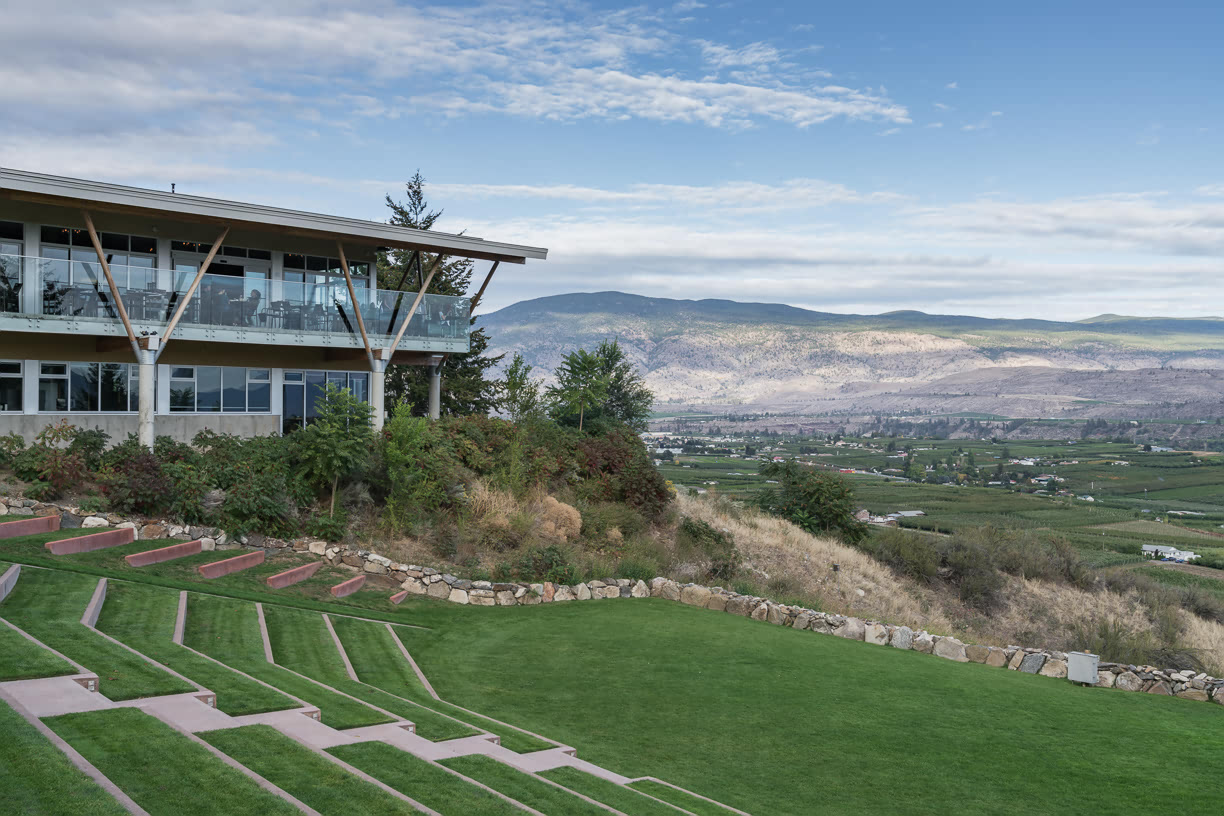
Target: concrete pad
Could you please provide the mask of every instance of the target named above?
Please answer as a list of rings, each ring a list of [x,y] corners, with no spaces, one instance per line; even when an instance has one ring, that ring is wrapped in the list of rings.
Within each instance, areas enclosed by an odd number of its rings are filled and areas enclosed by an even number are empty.
[[[366,581],[366,575],[361,575],[340,583],[330,588],[330,593],[337,598],[345,597],[352,594],[361,589]]]
[[[60,529],[60,519],[58,515],[51,516],[31,517],[0,523],[0,539],[4,539],[57,531]]]
[[[323,564],[322,560],[291,569],[268,577],[265,581],[266,585],[274,589],[281,589],[311,578]]]
[[[254,552],[200,566],[196,568],[197,573],[206,579],[215,579],[257,566],[265,562],[265,552],[260,550]]]
[[[135,540],[135,531],[130,528],[121,528],[46,543],[45,547],[54,555],[69,555],[98,550],[128,544]]]
[[[131,567],[141,567],[164,562],[197,554],[202,551],[202,541],[196,540],[125,556],[125,560]]]
[[[116,705],[99,693],[89,691],[73,676],[56,677],[14,681],[0,684],[1,689],[39,718],[65,714],[101,710],[112,708]]]

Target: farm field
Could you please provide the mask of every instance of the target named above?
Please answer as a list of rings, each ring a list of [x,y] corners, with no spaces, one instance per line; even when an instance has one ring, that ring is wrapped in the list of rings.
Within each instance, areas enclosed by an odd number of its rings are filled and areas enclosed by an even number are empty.
[[[268,590],[250,576],[217,583],[124,568],[121,556],[63,557],[50,570],[25,569],[12,595],[0,604],[0,619],[33,606],[31,598],[94,579],[76,568],[107,575],[118,603],[110,628],[136,644],[167,635],[147,615],[189,582],[186,642],[226,663],[253,670],[264,660],[253,602],[261,602],[281,645],[272,647],[295,666],[335,683],[345,679],[316,622],[318,611],[360,618],[344,628],[351,643],[368,642],[378,623],[361,610],[380,608],[442,698],[573,746],[582,758],[632,779],[654,776],[753,814],[990,812],[1039,813],[1053,800],[1071,801],[1084,790],[1106,790],[1135,807],[1211,812],[1220,804],[1210,763],[1193,763],[1176,777],[1146,775],[1147,759],[1127,750],[1136,732],[1153,751],[1174,751],[1191,744],[1208,755],[1224,751],[1224,708],[1185,700],[1100,689],[793,630],[656,599],[484,609],[412,597],[392,607],[385,586],[309,610],[298,593]],[[550,813],[580,812],[568,793],[492,758],[429,762],[382,741],[343,744],[284,763],[269,755],[285,736],[227,721],[209,741],[329,813],[341,797],[310,790],[312,775],[377,810],[388,808],[385,794],[323,762],[334,756],[442,813],[519,812],[453,770]],[[51,726],[151,813],[280,812],[280,803],[244,783],[201,745],[135,707],[48,718]],[[637,791],[715,814],[722,810],[650,782],[610,789],[599,781],[564,771],[543,776],[569,789],[658,813],[655,800],[633,798]],[[222,784],[245,798],[199,795],[186,810],[174,799],[178,788],[160,772],[146,777],[141,771],[169,754],[188,758],[192,767],[180,784],[200,792]],[[46,552],[35,541],[1,541],[8,561],[43,560]],[[79,612],[63,602],[46,606],[44,626],[78,627]],[[902,798],[888,778],[844,771],[883,766],[910,781]],[[0,752],[0,774],[24,773],[22,761]],[[305,685],[278,685],[289,675],[260,675],[292,697]],[[401,671],[383,667],[380,682],[409,685]],[[323,697],[323,729],[337,700]],[[1117,759],[1107,764],[1086,760],[1103,752]],[[365,655],[365,663],[382,661],[386,650]],[[296,711],[253,715],[301,718]],[[54,803],[38,812],[65,812]],[[28,571],[41,579],[23,585]]]
[[[1166,545],[1191,549],[1200,555],[1224,555],[1224,458],[1198,455],[1188,451],[1145,451],[1137,445],[1114,442],[1010,441],[846,438],[840,444],[807,438],[725,437],[694,440],[659,466],[666,477],[680,487],[747,502],[769,484],[756,470],[763,461],[792,457],[821,470],[837,473],[851,483],[858,506],[878,516],[907,511],[923,514],[898,520],[900,527],[947,535],[982,526],[1052,531],[1076,547],[1087,564],[1103,568],[1139,562],[1143,545]],[[905,449],[910,449],[920,478],[906,478]],[[1056,476],[1049,486],[1031,483],[1035,476]]]

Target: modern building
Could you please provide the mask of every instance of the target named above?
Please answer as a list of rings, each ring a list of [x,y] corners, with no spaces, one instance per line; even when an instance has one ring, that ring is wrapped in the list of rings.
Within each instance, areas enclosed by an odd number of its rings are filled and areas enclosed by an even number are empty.
[[[500,264],[546,258],[547,250],[354,219],[4,169],[0,169],[0,435],[15,431],[29,441],[46,425],[64,419],[79,427],[102,428],[115,442],[134,432],[149,446],[157,434],[188,441],[201,429],[248,435],[284,432],[309,421],[328,382],[347,388],[371,403],[377,426],[384,422],[383,383],[387,364],[427,365],[431,373],[430,413],[437,416],[440,388],[439,365],[446,355],[469,351],[470,312]],[[490,264],[473,298],[424,294],[439,263],[460,257]],[[383,249],[413,254],[415,275],[400,283],[401,291],[377,290],[376,254]]]

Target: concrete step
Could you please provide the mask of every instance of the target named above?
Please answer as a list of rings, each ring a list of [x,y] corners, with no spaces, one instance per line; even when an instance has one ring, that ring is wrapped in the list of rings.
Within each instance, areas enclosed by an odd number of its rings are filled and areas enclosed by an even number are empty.
[[[127,555],[125,559],[129,566],[136,567],[142,567],[177,559],[198,554],[202,551],[202,541],[196,540],[176,544],[165,547]]]

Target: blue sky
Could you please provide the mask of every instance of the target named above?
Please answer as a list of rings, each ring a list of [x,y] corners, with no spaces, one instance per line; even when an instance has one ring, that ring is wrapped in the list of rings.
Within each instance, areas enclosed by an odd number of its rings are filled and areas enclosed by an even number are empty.
[[[6,58],[0,66],[0,165],[121,182],[362,217],[385,218],[382,198],[420,167],[445,218],[439,228],[549,247],[551,260],[501,274],[486,301],[491,308],[543,294],[612,289],[669,297],[773,301],[837,312],[921,311],[1078,319],[1105,312],[1186,316],[1224,313],[1219,287],[1224,257],[1224,9],[1213,3],[961,3],[685,2],[629,6],[587,2],[397,3],[384,0],[198,3],[167,8],[150,0],[74,3],[49,1],[6,6]]]

